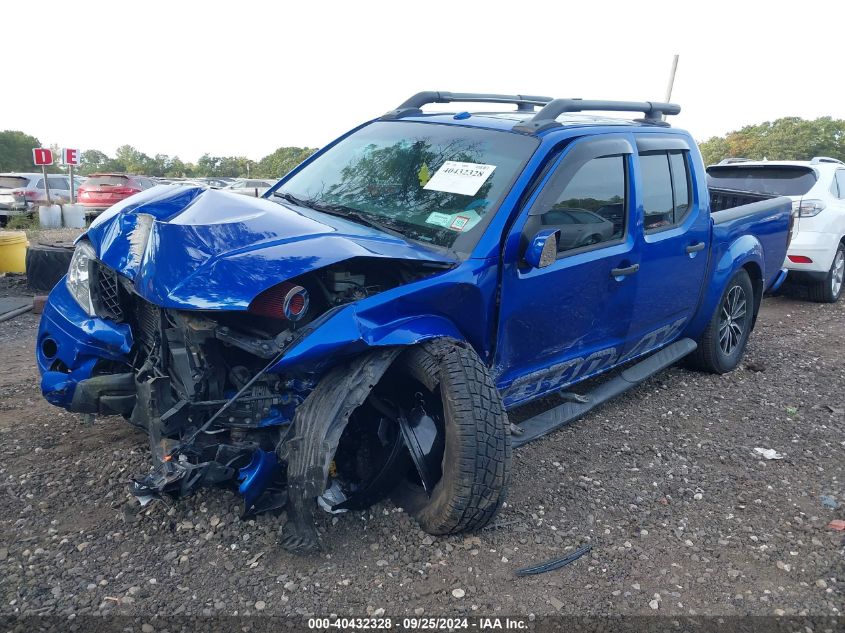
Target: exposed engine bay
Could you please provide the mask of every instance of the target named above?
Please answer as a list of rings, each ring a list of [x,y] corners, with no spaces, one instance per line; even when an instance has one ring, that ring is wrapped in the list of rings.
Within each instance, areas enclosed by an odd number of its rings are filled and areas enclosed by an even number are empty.
[[[94,377],[80,383],[74,396],[75,409],[101,413],[118,413],[149,434],[153,463],[152,471],[135,479],[131,491],[144,502],[163,493],[183,496],[201,485],[236,482],[244,499],[243,516],[282,507],[288,502],[288,463],[291,459],[289,443],[301,440],[301,429],[295,429],[296,412],[323,377],[316,368],[296,373],[271,372],[275,363],[335,308],[442,271],[444,265],[424,262],[387,262],[379,259],[355,258],[273,286],[255,297],[246,312],[165,310],[139,297],[128,280],[103,265],[95,265],[94,305],[98,314],[130,325],[134,340],[129,366],[102,365]],[[396,419],[405,411],[422,411],[423,404],[410,388],[399,403],[390,395],[376,395],[372,388],[399,352],[395,350],[379,353],[378,370],[344,415],[342,434],[335,438],[319,505],[332,512],[363,508],[381,499],[409,472],[413,473],[412,459]],[[337,374],[342,399],[348,397],[354,377],[345,369]]]

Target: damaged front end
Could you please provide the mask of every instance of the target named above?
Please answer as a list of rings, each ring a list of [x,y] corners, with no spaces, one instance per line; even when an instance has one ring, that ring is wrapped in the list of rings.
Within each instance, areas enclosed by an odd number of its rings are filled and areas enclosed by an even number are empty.
[[[333,316],[350,299],[349,270],[339,273],[330,269],[316,277],[286,282],[255,297],[246,313],[200,313],[156,307],[135,294],[128,280],[117,278],[121,310],[136,337],[130,361],[131,371],[108,376],[108,395],[85,396],[88,401],[128,404],[133,391],[132,406],[121,411],[132,424],[148,432],[153,463],[152,472],[132,483],[132,492],[143,501],[163,494],[186,495],[199,486],[235,482],[243,499],[243,516],[287,506],[288,518],[283,543],[290,551],[311,552],[318,546],[311,513],[315,497],[326,511],[339,512],[366,507],[386,496],[412,465],[399,422],[400,414],[387,415],[366,400],[401,351],[401,347],[385,347],[342,359],[326,372],[321,365],[311,365],[308,371],[277,370],[281,359]],[[107,377],[95,377],[80,384],[77,394],[91,394]],[[376,283],[360,286],[360,293],[376,291]],[[99,276],[114,274],[103,268],[95,273]],[[367,267],[367,262],[356,262],[345,266]]]
[[[269,287],[265,276],[258,291],[231,291],[227,298],[214,287],[204,297],[179,295],[189,285],[196,294],[203,273],[220,283],[220,268],[228,257],[217,255],[200,265],[188,261],[183,267],[194,272],[168,283],[178,266],[167,264],[162,249],[174,239],[172,225],[138,213],[131,221],[121,214],[91,232],[82,247],[89,255],[78,267],[77,276],[84,281],[84,293],[71,283],[60,283],[52,293],[42,319],[37,353],[44,394],[51,402],[76,412],[99,415],[121,415],[148,434],[153,468],[132,480],[131,491],[143,502],[161,495],[185,496],[201,485],[233,484],[243,497],[243,516],[284,507],[289,510],[283,545],[292,551],[312,552],[318,544],[311,513],[315,498],[330,513],[363,508],[383,498],[415,465],[414,453],[407,451],[411,402],[387,407],[371,393],[403,348],[384,340],[374,347],[364,342],[348,312],[360,300],[447,270],[454,265],[446,260],[373,257],[373,249],[351,251],[348,237],[338,250],[340,259],[318,268],[299,268],[299,274]],[[183,239],[188,253],[208,248],[217,231],[198,240],[196,226]],[[279,246],[275,241],[254,257],[253,264]],[[234,247],[232,259],[244,258],[244,251]],[[345,309],[347,318],[332,320]],[[240,276],[231,285],[246,284]],[[115,247],[123,239],[122,252]]]

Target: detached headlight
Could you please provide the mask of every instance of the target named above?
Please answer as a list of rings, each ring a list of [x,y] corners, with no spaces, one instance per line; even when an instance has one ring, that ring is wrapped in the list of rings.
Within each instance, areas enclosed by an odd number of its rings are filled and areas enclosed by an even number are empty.
[[[71,294],[83,310],[90,316],[96,316],[91,296],[90,281],[93,276],[93,266],[96,259],[96,255],[91,245],[85,241],[80,241],[76,247],[67,273],[66,284]]]

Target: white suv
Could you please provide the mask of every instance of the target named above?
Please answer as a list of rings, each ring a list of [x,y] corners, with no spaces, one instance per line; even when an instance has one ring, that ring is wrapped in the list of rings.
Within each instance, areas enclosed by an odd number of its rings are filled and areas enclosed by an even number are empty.
[[[748,191],[771,195],[785,195],[792,198],[795,217],[793,236],[784,265],[789,271],[789,279],[807,284],[812,301],[835,303],[842,294],[845,271],[845,163],[834,158],[816,157],[809,161],[753,161],[742,159],[727,159],[716,165],[708,167],[708,183],[712,188],[740,191]]]

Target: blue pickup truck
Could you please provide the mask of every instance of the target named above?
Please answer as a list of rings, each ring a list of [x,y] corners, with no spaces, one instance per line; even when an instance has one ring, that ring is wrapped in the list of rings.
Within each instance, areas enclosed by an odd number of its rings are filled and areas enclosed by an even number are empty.
[[[314,521],[317,506],[334,513],[363,508],[391,494],[431,534],[478,529],[494,517],[508,489],[511,449],[549,433],[681,359],[699,370],[722,373],[738,366],[765,292],[779,286],[791,228],[791,200],[780,197],[711,212],[704,165],[692,136],[664,122],[680,110],[675,104],[555,99],[535,96],[424,92],[329,144],[279,181],[259,200],[205,188],[158,186],[129,198],[102,214],[78,241],[68,275],[52,291],[43,313],[36,347],[44,395],[51,403],[87,415],[121,415],[149,435],[153,468],[135,479],[131,490],[142,500],[164,493],[183,496],[202,484],[235,485],[244,498],[244,514],[287,507],[282,544],[291,551],[310,552],[319,547]],[[507,411],[554,395],[555,406],[518,424],[510,424]],[[503,112],[422,112],[426,104],[499,103]],[[595,116],[597,112],[634,112],[633,120]],[[575,386],[591,377],[589,391]]]

